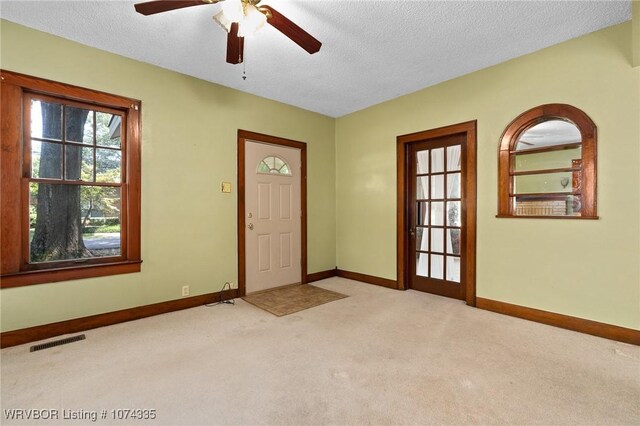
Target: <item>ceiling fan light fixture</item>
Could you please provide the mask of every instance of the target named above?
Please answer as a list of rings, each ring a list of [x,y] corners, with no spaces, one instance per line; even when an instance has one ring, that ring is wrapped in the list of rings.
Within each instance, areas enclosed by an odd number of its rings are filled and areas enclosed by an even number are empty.
[[[258,31],[265,25],[267,21],[267,17],[254,6],[252,4],[248,4],[245,8],[245,15],[239,26],[239,36],[243,37],[250,36],[254,34]]]
[[[231,28],[232,21],[228,19],[228,18],[224,13],[222,10],[220,12],[213,16],[213,20],[225,30],[225,31],[230,32]]]
[[[243,4],[241,0],[225,0],[222,4],[221,11],[230,22],[241,22],[243,18],[244,14],[243,8]]]

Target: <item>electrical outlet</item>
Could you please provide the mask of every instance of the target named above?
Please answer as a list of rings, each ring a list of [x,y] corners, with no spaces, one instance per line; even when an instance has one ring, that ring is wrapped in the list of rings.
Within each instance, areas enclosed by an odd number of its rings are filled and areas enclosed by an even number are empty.
[[[190,292],[190,287],[187,285],[186,285],[182,287],[182,296],[189,296]]]

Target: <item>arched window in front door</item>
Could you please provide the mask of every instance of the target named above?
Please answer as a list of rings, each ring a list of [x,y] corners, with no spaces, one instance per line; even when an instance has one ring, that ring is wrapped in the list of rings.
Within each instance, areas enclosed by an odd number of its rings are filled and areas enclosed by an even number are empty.
[[[292,176],[291,169],[286,161],[277,156],[267,156],[260,161],[257,168],[257,173],[262,174],[275,174],[287,176]]]

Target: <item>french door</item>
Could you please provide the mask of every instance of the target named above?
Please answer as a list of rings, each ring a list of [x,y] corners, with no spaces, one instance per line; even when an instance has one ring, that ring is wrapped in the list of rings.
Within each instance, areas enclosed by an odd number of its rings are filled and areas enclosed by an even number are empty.
[[[475,302],[475,122],[472,127],[462,131],[453,125],[450,133],[441,129],[399,137],[399,158],[404,164],[399,169],[405,184],[398,191],[403,191],[400,201],[403,207],[399,214],[399,249],[399,265],[402,264],[403,287],[463,300],[472,306]]]

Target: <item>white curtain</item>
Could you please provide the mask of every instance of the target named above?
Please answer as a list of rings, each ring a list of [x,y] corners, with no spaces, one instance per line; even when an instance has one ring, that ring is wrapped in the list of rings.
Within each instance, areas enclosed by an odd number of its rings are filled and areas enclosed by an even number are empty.
[[[460,198],[460,173],[450,173],[447,177],[448,182],[447,183],[448,187],[447,192],[447,196],[450,198]]]
[[[444,175],[432,175],[431,178],[431,192],[432,198],[439,199],[444,198]]]
[[[461,164],[461,145],[454,145],[456,146],[451,146],[447,148],[447,170],[452,171],[460,170]]]
[[[417,162],[417,170],[418,174],[424,174],[429,172],[429,152],[430,151],[426,150],[425,151],[421,151],[417,152],[416,156]]]
[[[452,241],[451,234],[452,230],[451,229],[447,229],[446,248],[446,253],[453,253]]]
[[[431,258],[431,277],[433,278],[437,278],[441,279],[444,278],[443,275],[443,266],[444,256],[440,255],[433,255],[432,253]]]
[[[460,259],[455,257],[447,257],[447,280],[460,283]]]
[[[428,254],[420,253],[419,252],[417,263],[417,267],[416,271],[417,275],[423,276],[427,277],[428,275],[428,264],[427,266],[428,258]]]
[[[435,149],[431,151],[431,173],[438,172],[442,172],[444,168],[444,148],[438,148],[440,149]]]
[[[420,242],[420,246],[419,250],[424,251],[428,251],[428,232],[426,228],[423,232],[422,237]]]

